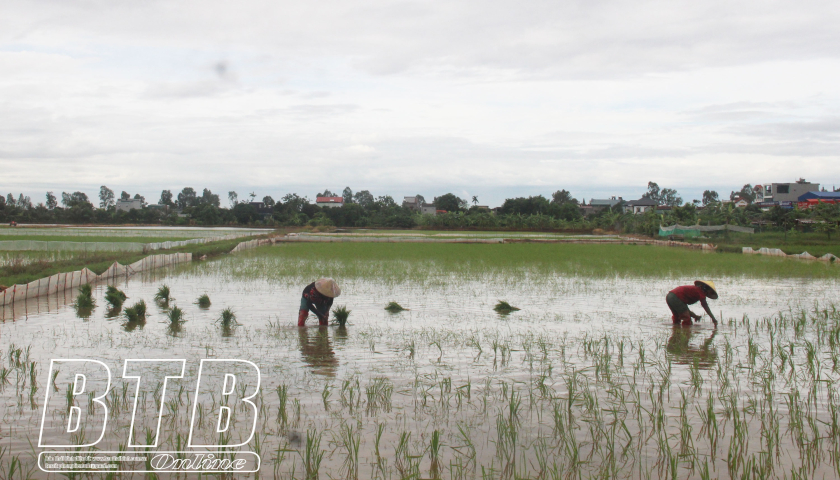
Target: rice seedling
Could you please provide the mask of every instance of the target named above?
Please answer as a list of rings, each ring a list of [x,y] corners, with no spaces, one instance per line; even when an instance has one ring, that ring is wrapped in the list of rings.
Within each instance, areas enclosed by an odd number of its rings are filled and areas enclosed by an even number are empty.
[[[167,313],[168,318],[171,323],[175,324],[183,322],[183,311],[177,306],[173,306]]]
[[[147,307],[145,301],[141,299],[132,306],[124,309],[123,314],[128,322],[141,322],[145,321]]]
[[[400,305],[399,303],[392,301],[388,303],[388,304],[385,308],[385,310],[392,314],[394,313],[398,313],[402,311],[408,310]]]
[[[209,296],[205,293],[198,297],[198,298],[195,303],[200,307],[198,308],[206,309],[210,307],[211,305],[211,301]]]
[[[86,310],[89,311],[96,307],[96,302],[92,295],[92,286],[89,284],[84,284],[79,287],[79,292],[77,296],[73,305],[77,310],[82,311]]]
[[[348,310],[346,306],[336,306],[333,310],[333,315],[339,327],[344,327],[351,312],[351,310]]]
[[[228,307],[222,311],[218,320],[220,322],[224,325],[230,325],[236,323],[236,316],[232,308]]]
[[[154,296],[154,300],[159,303],[164,304],[168,304],[171,299],[172,301],[170,289],[168,285],[165,284],[160,286]]]
[[[112,309],[119,309],[127,298],[126,294],[122,291],[113,286],[109,285],[106,290],[105,298],[106,302],[110,305]]]
[[[520,310],[519,308],[512,306],[506,301],[499,300],[497,304],[494,306],[493,310],[500,314],[506,315],[512,312]]]

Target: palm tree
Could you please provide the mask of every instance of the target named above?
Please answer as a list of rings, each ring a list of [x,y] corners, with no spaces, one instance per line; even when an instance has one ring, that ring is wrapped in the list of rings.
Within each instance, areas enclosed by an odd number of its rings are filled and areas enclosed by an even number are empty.
[[[477,206],[478,200],[477,196],[472,196],[472,202],[475,206],[476,204]]]

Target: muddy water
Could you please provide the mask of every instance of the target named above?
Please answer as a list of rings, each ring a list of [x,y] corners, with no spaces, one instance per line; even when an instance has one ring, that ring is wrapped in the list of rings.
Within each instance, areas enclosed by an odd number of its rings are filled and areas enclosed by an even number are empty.
[[[438,271],[403,282],[383,282],[371,277],[339,279],[344,293],[335,302],[352,310],[348,328],[295,328],[301,289],[313,279],[271,273],[255,254],[133,278],[118,285],[128,296],[126,307],[143,298],[149,306],[146,322],[129,323],[105,306],[103,286],[93,290],[99,306],[84,319],[71,307],[72,294],[36,299],[3,310],[0,339],[4,365],[10,372],[2,393],[4,464],[15,454],[32,468],[46,389],[52,389],[48,373],[50,358],[96,359],[111,367],[114,416],[98,448],[118,450],[127,444],[131,394],[121,377],[124,359],[186,359],[186,376],[169,382],[167,398],[156,404],[156,387],[163,379],[163,370],[154,372],[139,404],[143,413],[165,411],[159,444],[173,451],[188,433],[199,359],[246,359],[257,364],[261,372],[257,437],[248,447],[262,454],[262,477],[306,478],[307,439],[320,438],[320,477],[414,478],[559,478],[596,475],[624,478],[657,477],[701,478],[706,468],[713,477],[730,478],[752,470],[777,478],[795,471],[808,477],[834,477],[839,440],[829,425],[837,421],[837,346],[829,343],[838,322],[837,311],[812,312],[840,302],[837,282],[775,279],[716,278],[721,298],[710,305],[726,322],[715,330],[707,320],[690,328],[672,326],[664,297],[669,289],[695,279],[589,278],[491,272],[470,278]],[[158,286],[168,284],[176,305],[184,310],[186,322],[173,326],[166,317],[167,307],[152,300]],[[26,384],[26,372],[6,358],[13,348],[29,348],[28,361],[36,361],[37,390]],[[67,422],[62,396],[67,382],[58,381],[45,420],[52,428]],[[491,308],[500,298],[522,309],[504,317]],[[152,430],[155,416],[147,413],[135,429],[135,439]],[[236,312],[236,324],[222,325],[217,319],[227,306]],[[391,315],[382,309],[390,301],[397,301],[409,310]],[[203,293],[210,295],[212,306],[203,310],[193,303]],[[227,273],[251,261],[253,276]],[[347,444],[355,439],[360,444],[358,458]],[[93,416],[86,437],[97,436]],[[234,431],[247,436],[246,419]],[[213,398],[203,406],[210,413],[217,406]]]

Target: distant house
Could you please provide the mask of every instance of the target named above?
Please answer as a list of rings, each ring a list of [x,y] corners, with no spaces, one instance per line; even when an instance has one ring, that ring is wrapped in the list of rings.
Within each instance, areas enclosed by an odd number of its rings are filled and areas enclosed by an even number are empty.
[[[143,203],[141,199],[131,199],[127,200],[116,200],[116,210],[119,211],[128,212],[133,209],[140,210],[143,208]]]
[[[814,192],[809,192],[800,196],[798,199],[798,208],[802,209],[807,208],[812,208],[816,206],[820,203],[831,203],[833,204],[840,203],[840,192],[834,192],[816,191]]]
[[[590,199],[589,205],[591,213],[596,213],[605,209],[611,208],[617,205],[623,201],[622,197],[613,196],[608,199],[596,199],[594,198]]]
[[[654,209],[659,205],[654,201],[647,198],[641,198],[641,199],[628,202],[625,204],[624,209],[625,213],[642,214],[649,210]]]
[[[403,202],[403,206],[419,212],[421,211],[422,204],[417,196],[405,196]]]
[[[316,205],[320,207],[327,208],[341,207],[344,203],[343,197],[337,196],[339,197],[334,196],[332,197],[316,197]]]
[[[761,185],[757,185],[755,189],[761,196],[760,201],[763,203],[781,204],[783,206],[791,206],[793,202],[797,202],[799,197],[806,193],[819,191],[819,183],[811,183],[802,178],[792,183],[774,183]]]
[[[735,207],[739,208],[743,208],[747,207],[750,203],[751,202],[747,199],[740,196],[736,196],[732,201]]]

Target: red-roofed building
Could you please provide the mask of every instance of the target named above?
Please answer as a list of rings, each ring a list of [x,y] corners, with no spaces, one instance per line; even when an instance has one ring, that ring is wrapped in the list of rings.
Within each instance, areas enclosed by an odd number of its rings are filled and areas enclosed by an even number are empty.
[[[316,205],[327,208],[335,207],[339,207],[343,206],[344,202],[344,198],[339,196],[337,197],[316,197]]]

